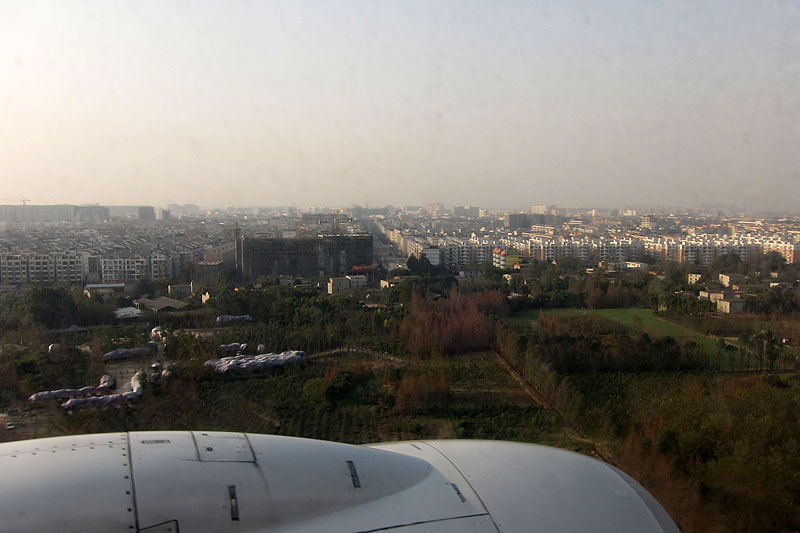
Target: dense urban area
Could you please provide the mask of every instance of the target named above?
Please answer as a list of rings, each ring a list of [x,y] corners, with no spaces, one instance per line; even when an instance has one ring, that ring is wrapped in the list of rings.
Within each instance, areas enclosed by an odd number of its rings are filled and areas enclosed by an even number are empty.
[[[361,443],[417,438],[481,438],[543,443],[593,455],[623,469],[654,494],[684,531],[794,531],[800,529],[800,376],[800,216],[750,213],[728,208],[685,209],[662,207],[594,209],[540,205],[513,211],[442,205],[327,208],[276,207],[207,209],[192,205],[147,206],[33,205],[0,205],[0,441],[121,430],[198,429],[280,434]]]

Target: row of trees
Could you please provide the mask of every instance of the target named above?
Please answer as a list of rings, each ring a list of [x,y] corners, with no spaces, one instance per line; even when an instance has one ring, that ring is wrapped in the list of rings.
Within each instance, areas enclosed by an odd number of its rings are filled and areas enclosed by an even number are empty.
[[[613,457],[619,466],[639,480],[663,503],[685,531],[792,531],[800,529],[800,511],[796,503],[800,493],[800,481],[796,476],[800,463],[795,449],[800,437],[800,379],[761,375],[738,377],[708,373],[571,373],[573,369],[560,353],[570,345],[552,345],[564,339],[555,337],[525,337],[501,326],[497,333],[497,347],[502,356],[542,393],[570,424],[615,450]],[[683,349],[667,339],[664,346],[653,346],[655,353],[676,355]],[[756,336],[741,341],[755,351],[767,340]],[[586,350],[604,350],[602,343]]]
[[[644,332],[630,331],[621,325],[596,315],[558,316],[541,312],[537,324],[539,328],[528,339],[529,346],[539,358],[553,367],[556,371],[564,373],[602,372],[615,371],[635,372],[691,370],[708,369],[712,363],[711,354],[705,352],[693,339],[679,340],[669,336],[652,339]]]
[[[557,372],[569,374],[591,372],[621,371],[626,372],[657,372],[706,369],[711,365],[711,358],[691,339],[679,343],[674,337],[665,337],[653,339],[644,333],[634,337],[626,333],[617,333],[600,336],[551,335],[546,333],[534,333],[529,340],[531,352],[534,356],[550,365]]]
[[[86,298],[77,288],[71,291],[62,288],[34,287],[21,295],[9,294],[0,298],[0,330],[15,330],[26,327],[32,322],[51,329],[66,328],[76,324],[81,325],[90,325],[111,324],[116,322],[113,312],[120,304],[116,300],[104,301]]]

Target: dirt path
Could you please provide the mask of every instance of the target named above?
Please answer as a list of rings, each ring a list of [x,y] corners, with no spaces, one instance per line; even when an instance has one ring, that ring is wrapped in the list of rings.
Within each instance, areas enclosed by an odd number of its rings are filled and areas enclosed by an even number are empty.
[[[515,370],[509,364],[497,351],[492,350],[501,366],[507,371],[514,380],[534,402],[547,409],[554,409],[543,395],[542,395],[537,391]]]
[[[519,385],[531,399],[542,407],[558,412],[543,395],[533,388],[529,382],[523,378],[497,351],[492,350],[500,364]],[[574,428],[564,425],[564,431],[570,440],[590,448],[590,452],[593,456],[611,464],[616,464],[611,457],[608,449],[604,443],[587,438]]]

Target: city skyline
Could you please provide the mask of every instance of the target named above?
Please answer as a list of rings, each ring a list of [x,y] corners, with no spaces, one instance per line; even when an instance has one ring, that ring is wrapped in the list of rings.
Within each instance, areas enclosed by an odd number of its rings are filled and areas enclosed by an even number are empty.
[[[645,203],[610,203],[606,205],[541,203],[537,204],[518,202],[490,207],[485,205],[435,201],[415,203],[384,203],[375,205],[354,203],[336,204],[314,204],[302,203],[269,205],[256,203],[226,204],[161,203],[157,202],[141,203],[102,203],[94,201],[85,201],[74,203],[38,203],[26,197],[0,200],[0,207],[9,212],[28,208],[53,209],[71,208],[81,210],[96,208],[111,209],[110,218],[137,217],[136,210],[142,208],[153,209],[152,218],[193,213],[200,215],[217,212],[244,212],[249,210],[282,211],[290,210],[296,213],[325,213],[348,212],[355,209],[376,210],[390,208],[404,211],[410,209],[428,212],[433,208],[441,214],[460,216],[456,211],[467,208],[482,212],[497,214],[508,213],[552,214],[590,214],[595,210],[598,215],[627,216],[641,216],[651,214],[670,214],[701,213],[714,214],[723,213],[729,216],[800,216],[800,210],[791,207],[787,209],[765,207],[757,208],[752,203],[742,202],[725,204],[710,202],[692,205]]]
[[[800,6],[791,3],[729,2],[646,4],[619,1],[595,7],[581,2],[536,4],[466,2],[352,3],[168,3],[151,5],[27,2],[0,6],[0,64],[5,74],[0,90],[1,204],[27,198],[38,204],[97,202],[106,205],[159,205],[191,203],[203,206],[424,205],[430,202],[521,210],[532,203],[610,207],[656,203],[681,206],[748,204],[755,210],[796,212],[793,200],[800,191],[800,41],[793,36],[800,19]]]

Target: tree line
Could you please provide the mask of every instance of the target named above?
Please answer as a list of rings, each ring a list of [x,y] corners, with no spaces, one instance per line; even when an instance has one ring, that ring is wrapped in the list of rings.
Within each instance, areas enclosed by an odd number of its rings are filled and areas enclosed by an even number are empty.
[[[496,346],[499,353],[545,396],[570,425],[615,447],[614,458],[623,469],[638,479],[663,503],[685,531],[792,531],[800,528],[800,509],[796,504],[800,491],[800,482],[795,474],[800,467],[795,448],[800,437],[800,380],[796,376],[756,375],[737,377],[709,372],[586,372],[585,361],[557,353],[570,348],[586,356],[592,348],[602,353],[604,347],[576,337],[564,344],[564,335],[521,335],[500,325],[497,331]],[[667,341],[657,351],[681,360],[680,348]],[[750,337],[746,349],[757,350],[764,338]]]

